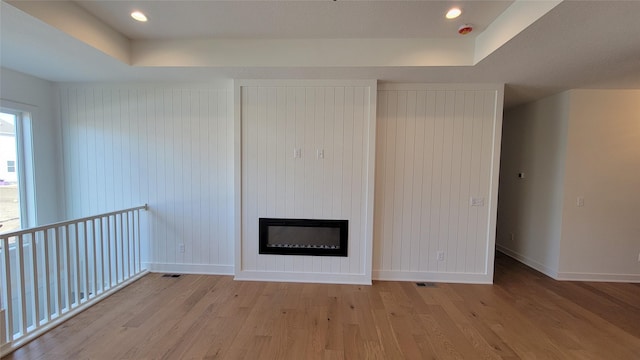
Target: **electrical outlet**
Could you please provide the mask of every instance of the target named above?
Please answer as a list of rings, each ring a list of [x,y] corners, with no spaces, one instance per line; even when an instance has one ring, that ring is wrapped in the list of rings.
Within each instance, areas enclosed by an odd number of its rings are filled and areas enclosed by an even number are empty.
[[[186,244],[183,243],[179,244],[179,251],[180,253],[184,253],[185,251],[185,245]]]
[[[301,158],[302,156],[301,148],[294,148],[294,158]]]
[[[471,206],[484,206],[484,198],[480,197],[476,198],[477,197],[471,197],[470,202]]]
[[[583,207],[584,205],[584,198],[582,197],[577,197],[576,202],[576,206],[579,207]]]
[[[324,149],[317,149],[317,158],[320,159],[324,159]]]
[[[436,256],[438,261],[444,261],[445,259],[445,255],[444,251],[437,251]]]
[[[640,262],[640,252],[638,255],[638,262]]]
[[[515,233],[510,233],[510,239],[513,243],[515,237],[514,234]]]

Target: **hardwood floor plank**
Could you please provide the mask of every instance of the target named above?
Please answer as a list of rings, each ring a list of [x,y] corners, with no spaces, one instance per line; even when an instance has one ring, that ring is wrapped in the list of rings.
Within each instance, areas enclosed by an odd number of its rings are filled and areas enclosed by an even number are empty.
[[[150,274],[111,296],[6,357],[6,360],[45,359],[347,359],[536,359],[640,360],[640,285],[636,284],[555,281],[498,253],[496,257],[495,285],[436,284],[432,287],[417,287],[415,283],[377,281],[371,286],[249,282],[235,281],[229,276],[183,275],[178,278],[164,278],[159,274]]]

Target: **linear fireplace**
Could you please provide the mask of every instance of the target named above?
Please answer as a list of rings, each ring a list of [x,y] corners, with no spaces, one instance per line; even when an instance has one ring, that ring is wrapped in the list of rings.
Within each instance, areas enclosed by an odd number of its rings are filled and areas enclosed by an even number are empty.
[[[273,218],[259,218],[259,254],[297,255],[328,256],[335,256],[348,257],[348,220],[291,219]]]

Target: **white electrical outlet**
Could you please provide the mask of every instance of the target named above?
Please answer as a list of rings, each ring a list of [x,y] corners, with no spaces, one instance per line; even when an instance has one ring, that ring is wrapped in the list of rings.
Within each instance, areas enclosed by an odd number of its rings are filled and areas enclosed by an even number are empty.
[[[638,255],[638,262],[640,262],[640,252]]]
[[[294,158],[301,158],[302,154],[301,153],[301,148],[294,148]]]
[[[514,233],[510,233],[510,239],[513,243],[515,236],[514,238]]]
[[[471,197],[470,202],[471,206],[484,206],[484,198],[480,197]]]
[[[320,159],[324,159],[324,149],[317,149],[317,158]]]
[[[185,251],[185,245],[186,244],[183,243],[179,244],[179,251],[180,253],[184,253]]]
[[[576,203],[577,207],[583,207],[584,205],[584,198],[582,197],[577,197]]]
[[[444,261],[445,259],[445,255],[444,251],[437,251],[436,256],[438,261]]]

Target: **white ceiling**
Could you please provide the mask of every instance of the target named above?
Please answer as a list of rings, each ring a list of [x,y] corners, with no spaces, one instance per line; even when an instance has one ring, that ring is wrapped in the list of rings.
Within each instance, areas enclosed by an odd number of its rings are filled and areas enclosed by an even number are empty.
[[[162,51],[170,51],[183,56],[174,63],[142,64],[134,59],[128,63],[108,55],[86,39],[80,40],[63,26],[54,26],[3,1],[0,28],[0,65],[15,70],[53,81],[67,82],[120,81],[204,82],[219,79],[242,78],[370,78],[391,82],[466,83],[506,83],[506,105],[513,106],[570,88],[640,88],[640,6],[640,1],[564,1],[479,60],[468,64],[447,66],[446,62],[424,65],[366,62],[348,66],[338,63],[330,66],[310,65],[301,60],[287,65],[262,66],[259,59],[249,66],[216,65],[216,39],[264,39],[267,43],[273,39],[308,39],[312,45],[315,39],[379,39],[398,38],[429,44],[445,41],[455,47],[462,42],[475,41],[472,37],[464,38],[451,34],[461,22],[470,22],[477,26],[473,36],[483,36],[482,30],[493,22],[508,21],[510,2],[469,1],[423,2],[389,1],[384,2],[326,1],[280,2],[267,1],[249,2],[240,1],[221,2],[183,0],[178,2],[156,1],[90,1],[74,7],[94,14],[93,22],[99,22],[134,49],[133,58],[140,45],[163,43]],[[148,6],[149,24],[136,24],[127,18],[133,5]],[[451,22],[441,18],[448,4],[461,4],[465,13],[462,20]],[[204,39],[208,53],[181,53],[179,45],[191,43],[196,38]],[[203,64],[189,65],[187,56],[204,54],[210,57]],[[431,54],[444,49],[433,47]],[[176,2],[189,8],[176,8]]]
[[[130,39],[177,39],[210,37],[219,38],[451,38],[459,36],[456,30],[460,24],[471,21],[476,28],[476,33],[480,32],[511,4],[512,0],[486,1],[335,1],[328,0],[318,1],[74,1],[80,6]],[[448,21],[442,17],[454,3],[464,9],[463,15],[455,21]],[[132,21],[128,14],[135,10],[143,11],[150,20],[144,24]]]

